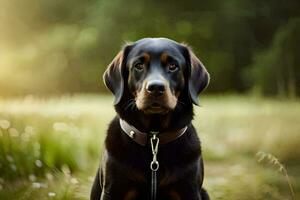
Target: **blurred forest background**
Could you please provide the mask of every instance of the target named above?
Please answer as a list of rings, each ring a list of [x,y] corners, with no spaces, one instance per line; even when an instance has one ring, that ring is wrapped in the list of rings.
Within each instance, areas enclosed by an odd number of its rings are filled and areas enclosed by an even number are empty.
[[[130,0],[88,0],[84,1],[76,0],[53,1],[47,0],[29,0],[25,1],[9,0],[1,0],[0,12],[0,95],[13,95],[36,94],[44,95],[65,93],[92,92],[106,91],[101,80],[101,74],[125,41],[134,41],[143,37],[168,37],[180,42],[186,42],[191,45],[207,67],[212,77],[212,81],[207,91],[212,92],[252,92],[268,95],[293,96],[300,95],[300,11],[300,1],[296,0],[284,1],[280,0],[264,1],[255,0],[201,1],[189,0],[176,2],[169,0],[164,1],[142,0],[138,1]]]
[[[113,98],[102,82],[102,75],[106,67],[117,53],[125,41],[134,41],[144,37],[166,37],[189,44],[204,63],[211,75],[211,82],[206,92],[201,95],[201,107],[195,107],[195,118],[193,122],[201,138],[205,163],[205,186],[213,200],[293,200],[300,199],[300,100],[300,0],[228,0],[224,1],[210,0],[203,1],[191,0],[180,1],[134,0],[28,0],[24,1],[12,0],[0,0],[0,200],[49,200],[81,200],[88,199],[90,188],[99,163],[103,142],[108,124],[115,114],[113,107]]]

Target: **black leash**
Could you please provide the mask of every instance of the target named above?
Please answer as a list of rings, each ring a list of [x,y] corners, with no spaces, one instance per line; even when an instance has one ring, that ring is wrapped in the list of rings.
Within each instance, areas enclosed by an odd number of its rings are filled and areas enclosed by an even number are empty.
[[[152,135],[150,139],[152,154],[153,154],[153,158],[151,164],[150,163],[151,175],[151,200],[156,200],[157,192],[157,172],[159,168],[159,163],[157,160],[158,147],[159,143],[159,139],[157,136],[158,132],[151,132]]]

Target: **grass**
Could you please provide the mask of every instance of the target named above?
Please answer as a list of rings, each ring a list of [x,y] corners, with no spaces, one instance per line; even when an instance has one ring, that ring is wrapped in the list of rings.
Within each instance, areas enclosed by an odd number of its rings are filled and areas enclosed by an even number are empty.
[[[283,164],[279,162],[279,160],[273,155],[269,153],[266,153],[261,151],[256,154],[259,158],[258,162],[259,161],[260,162],[266,159],[274,166],[277,167],[278,171],[283,174],[286,178],[286,180],[289,186],[291,196],[293,200],[295,199],[295,195],[294,190],[292,185],[291,180],[288,174],[287,170]]]
[[[54,199],[60,200],[67,199],[83,200],[88,198],[92,180],[97,168],[107,125],[115,114],[113,109],[111,96],[86,96],[82,95],[47,99],[29,97],[16,99],[0,99],[0,198],[5,200]],[[296,100],[280,100],[266,99],[248,96],[208,96],[201,99],[201,107],[195,107],[195,116],[194,123],[201,137],[205,162],[205,186],[213,199],[251,200],[280,199],[300,199],[300,153],[299,149],[300,141],[300,102]],[[274,161],[271,165],[266,162],[259,162],[263,155],[265,159]],[[267,152],[263,154],[259,153],[260,157],[255,156],[258,152]]]

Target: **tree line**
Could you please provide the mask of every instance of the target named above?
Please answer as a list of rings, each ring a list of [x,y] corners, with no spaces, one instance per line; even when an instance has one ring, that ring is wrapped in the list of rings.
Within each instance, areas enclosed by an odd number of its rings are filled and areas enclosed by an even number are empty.
[[[125,41],[133,41],[145,37],[166,37],[188,43],[206,66],[211,75],[211,83],[207,91],[212,93],[227,92],[235,92],[242,93],[253,92],[266,95],[293,96],[300,96],[300,60],[299,56],[300,48],[300,2],[296,0],[283,1],[279,0],[230,0],[226,1],[210,0],[199,1],[195,0],[175,1],[167,0],[163,1],[151,0],[89,0],[85,1],[75,0],[52,1],[48,0],[30,0],[22,2],[15,0],[3,1],[0,11],[2,18],[0,22],[0,95],[53,94],[106,91],[101,79],[103,72],[108,64],[117,53]]]

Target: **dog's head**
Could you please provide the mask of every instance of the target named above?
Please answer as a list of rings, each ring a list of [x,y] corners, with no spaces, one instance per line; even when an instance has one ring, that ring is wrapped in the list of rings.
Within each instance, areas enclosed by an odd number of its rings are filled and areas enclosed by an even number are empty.
[[[146,38],[125,46],[114,59],[108,67],[104,74],[104,81],[107,87],[111,90],[115,97],[115,105],[120,102],[124,94],[124,90],[127,90],[133,97],[138,109],[146,114],[163,114],[175,109],[176,105],[180,102],[178,98],[186,90],[191,103],[198,105],[198,94],[205,89],[209,82],[209,75],[203,64],[194,54],[188,46],[176,42],[165,38]]]

